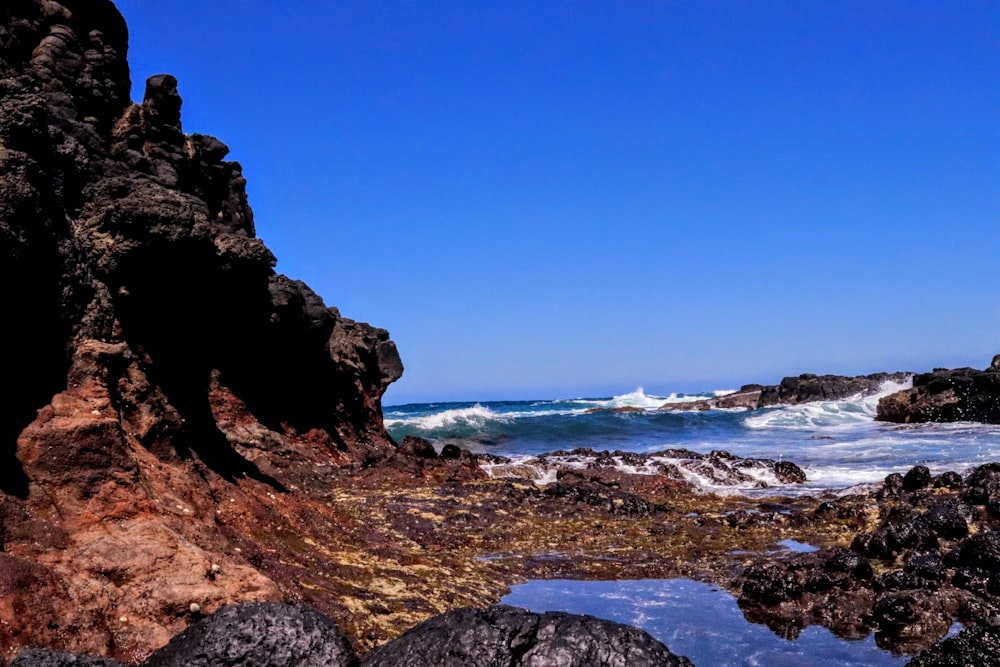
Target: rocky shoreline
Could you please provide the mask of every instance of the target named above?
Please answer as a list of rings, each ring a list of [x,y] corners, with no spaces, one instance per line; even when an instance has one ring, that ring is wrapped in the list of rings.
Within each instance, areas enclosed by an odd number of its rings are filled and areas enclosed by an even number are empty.
[[[458,645],[481,651],[466,664],[491,664],[479,640],[494,630],[496,649],[516,652],[517,664],[548,664],[544,651],[574,654],[582,663],[674,664],[666,648],[633,630],[581,617],[529,614],[495,606],[511,584],[531,578],[690,578],[718,583],[739,595],[746,613],[787,637],[815,622],[851,638],[874,629],[879,644],[910,652],[931,650],[919,665],[936,664],[932,648],[956,617],[971,628],[946,641],[975,651],[997,641],[993,624],[1000,601],[1000,466],[935,476],[918,469],[853,495],[754,498],[700,493],[689,476],[759,487],[802,482],[805,474],[795,464],[673,449],[649,455],[579,450],[547,454],[530,467],[412,438],[393,443],[382,422],[381,396],[403,367],[388,331],[346,318],[302,283],[274,272],[274,257],[256,236],[240,167],[218,139],[182,131],[179,85],[169,74],[149,78],[141,105],[130,102],[126,24],[109,0],[20,0],[0,6],[0,270],[9,290],[10,384],[16,388],[0,413],[0,664],[170,664],[174,643],[214,634],[212,623],[328,629],[331,643],[305,650],[350,664],[420,664],[416,657]],[[882,400],[880,418],[902,421],[979,418],[995,423],[995,369],[916,375],[913,389]],[[747,407],[834,399],[875,389],[899,374],[852,378],[805,375],[684,409]],[[816,554],[793,555],[774,549],[785,538],[822,547]],[[574,637],[570,647],[550,637]]]

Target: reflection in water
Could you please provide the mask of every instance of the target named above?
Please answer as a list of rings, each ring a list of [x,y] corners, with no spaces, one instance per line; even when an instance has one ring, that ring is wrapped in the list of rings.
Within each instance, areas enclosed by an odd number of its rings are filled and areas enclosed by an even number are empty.
[[[765,627],[747,622],[732,595],[711,585],[684,579],[666,580],[597,581],[539,580],[515,586],[502,603],[537,611],[563,611],[590,615],[642,628],[664,643],[676,654],[686,656],[699,666],[764,666],[769,667],[834,666],[841,667],[851,665],[877,667],[903,665],[910,657],[894,655],[877,647],[872,635],[856,642],[838,638],[825,628],[813,626],[785,635],[798,637],[793,641],[781,638]]]

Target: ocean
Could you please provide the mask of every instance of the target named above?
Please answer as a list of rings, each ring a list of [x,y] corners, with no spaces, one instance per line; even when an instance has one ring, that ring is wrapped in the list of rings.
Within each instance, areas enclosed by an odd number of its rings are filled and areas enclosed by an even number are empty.
[[[729,393],[725,390],[696,394],[651,395],[640,389],[614,397],[535,400],[412,404],[384,408],[385,426],[397,441],[408,435],[424,437],[439,447],[451,443],[474,451],[504,456],[520,462],[548,452],[586,447],[598,450],[651,453],[670,448],[684,448],[703,453],[721,449],[737,456],[793,461],[806,471],[807,483],[761,490],[755,482],[743,487],[716,488],[709,480],[690,479],[706,490],[723,492],[804,494],[880,481],[891,472],[904,473],[917,464],[925,465],[934,473],[963,470],[1000,458],[1000,426],[967,423],[902,425],[874,421],[879,398],[907,386],[888,382],[879,393],[865,397],[756,410],[666,411],[657,409],[668,402],[682,408],[684,403]],[[634,408],[640,411],[614,412],[622,408]]]
[[[702,453],[723,449],[737,456],[793,461],[806,472],[806,483],[782,486],[779,482],[755,479],[743,484],[720,486],[710,479],[688,478],[705,491],[751,495],[840,493],[856,486],[879,482],[892,472],[904,473],[915,465],[926,465],[934,474],[950,470],[962,472],[982,463],[1000,460],[1000,426],[967,423],[902,425],[874,421],[879,398],[907,386],[887,382],[878,394],[836,401],[750,410],[685,411],[682,404],[730,392],[654,395],[639,389],[611,397],[412,404],[384,407],[385,426],[397,441],[408,435],[424,437],[440,448],[451,443],[478,452],[507,457],[530,467],[538,454],[582,448],[623,452],[653,453],[668,449],[687,449]],[[590,614],[643,627],[678,653],[687,655],[698,665],[804,664],[813,665],[901,665],[907,658],[879,649],[871,636],[862,641],[842,640],[821,628],[811,628],[795,641],[772,637],[765,628],[744,622],[730,594],[698,582],[666,580],[633,582],[531,582],[517,587],[504,601],[537,611],[556,610]],[[699,639],[699,632],[680,629],[695,608],[717,623],[726,624],[725,656],[718,653],[718,642]],[[659,410],[667,402],[680,410]]]

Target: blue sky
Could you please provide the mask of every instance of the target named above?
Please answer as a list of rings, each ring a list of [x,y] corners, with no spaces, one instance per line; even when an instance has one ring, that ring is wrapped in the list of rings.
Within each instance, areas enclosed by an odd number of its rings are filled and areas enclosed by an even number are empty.
[[[306,282],[346,316],[390,329],[407,370],[385,402],[611,395],[643,386],[648,393],[707,390],[805,372],[853,373],[966,365],[984,367],[1000,348],[1000,122],[1000,11],[994,2],[794,2],[789,1],[471,2],[196,0],[118,0],[130,27],[134,99],[141,99],[145,77],[165,71],[179,77],[185,131],[217,135],[243,165],[259,234],[279,258],[278,270]]]

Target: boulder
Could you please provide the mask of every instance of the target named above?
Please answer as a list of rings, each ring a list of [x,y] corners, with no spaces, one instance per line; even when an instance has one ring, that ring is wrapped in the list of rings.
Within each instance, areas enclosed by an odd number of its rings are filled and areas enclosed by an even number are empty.
[[[143,667],[234,667],[248,665],[255,667],[356,667],[357,658],[349,643],[329,618],[310,607],[296,603],[259,603],[229,605],[196,623],[175,637],[163,648],[155,652],[143,663]]]
[[[688,659],[672,654],[665,646],[641,630],[592,617],[554,612],[539,614],[507,606],[497,606],[486,609],[462,609],[446,613],[422,623],[400,637],[371,652],[361,662],[362,667],[491,667],[499,665],[510,667],[676,667],[692,665]]]

